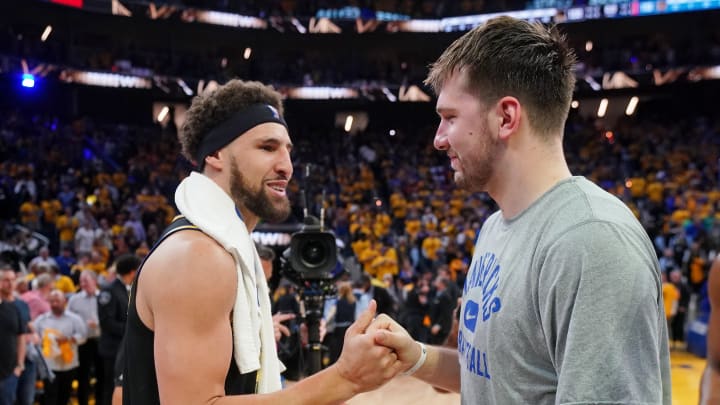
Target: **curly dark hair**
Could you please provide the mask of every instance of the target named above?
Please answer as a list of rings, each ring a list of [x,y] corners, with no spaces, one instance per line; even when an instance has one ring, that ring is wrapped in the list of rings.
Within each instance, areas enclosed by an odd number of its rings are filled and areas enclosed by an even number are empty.
[[[183,155],[191,162],[200,163],[195,161],[197,152],[202,139],[213,129],[228,119],[237,112],[254,104],[267,104],[273,106],[283,117],[283,108],[281,95],[270,86],[256,81],[245,81],[234,79],[212,91],[198,96],[193,99],[191,106],[187,112],[185,121],[178,133],[178,138],[182,148]]]
[[[514,96],[524,103],[528,112],[530,125],[542,135],[554,133],[563,128],[569,109],[575,82],[574,69],[576,58],[563,36],[555,26],[547,27],[539,23],[531,23],[505,16],[491,19],[457,39],[431,66],[429,74],[425,82],[438,92],[448,78],[458,70],[467,71],[468,89],[479,97],[481,101],[490,104],[505,96]]]

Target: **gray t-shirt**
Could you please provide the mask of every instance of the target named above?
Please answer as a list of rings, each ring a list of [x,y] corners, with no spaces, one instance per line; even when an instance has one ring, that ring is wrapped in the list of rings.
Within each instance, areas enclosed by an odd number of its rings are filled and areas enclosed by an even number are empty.
[[[498,211],[483,225],[465,283],[458,341],[462,404],[671,404],[668,338],[662,299],[662,287],[656,255],[647,234],[628,208],[619,200],[582,177],[574,177],[560,182],[515,218],[506,221]]]

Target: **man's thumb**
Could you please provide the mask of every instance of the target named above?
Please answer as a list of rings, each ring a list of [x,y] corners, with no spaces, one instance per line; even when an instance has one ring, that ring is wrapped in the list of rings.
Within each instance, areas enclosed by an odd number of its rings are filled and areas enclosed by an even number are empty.
[[[348,333],[355,334],[360,334],[364,333],[374,318],[376,313],[376,302],[373,298],[370,302],[367,308],[356,320],[348,329]]]
[[[374,337],[374,341],[376,344],[384,346],[397,351],[397,350],[401,344],[400,340],[396,334],[385,329],[380,329],[375,332]]]

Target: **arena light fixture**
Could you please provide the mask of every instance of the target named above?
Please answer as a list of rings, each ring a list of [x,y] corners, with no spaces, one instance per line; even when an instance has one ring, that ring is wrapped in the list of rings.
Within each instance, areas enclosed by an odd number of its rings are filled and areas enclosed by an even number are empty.
[[[389,131],[389,135],[391,136],[395,136],[396,134],[396,130],[394,129],[390,129]]]
[[[579,108],[579,101],[577,100],[573,100],[571,103],[571,108],[575,109]]]
[[[307,28],[300,23],[298,19],[293,17],[291,20],[291,22],[295,27],[298,31],[299,33],[303,34],[307,33]]]
[[[44,42],[47,40],[50,35],[52,31],[52,27],[51,25],[47,25],[44,30],[41,36],[41,41]]]
[[[607,98],[602,98],[604,99],[601,99],[597,113],[598,118],[603,118],[606,114],[609,102]]]
[[[353,115],[348,115],[345,121],[344,130],[349,133],[352,128],[353,120],[354,120]]]
[[[637,107],[639,100],[640,99],[636,96],[632,96],[634,97],[631,97],[626,108],[625,113],[628,117],[629,116],[633,115]]]
[[[188,96],[192,96],[193,95],[193,91],[189,87],[183,79],[179,78],[178,77],[177,82],[178,84],[186,95]]]
[[[334,87],[312,86],[305,86],[303,87],[296,87],[285,90],[285,94],[288,98],[297,99],[319,99],[323,100],[330,99],[350,99],[359,97],[359,90],[347,87]]]
[[[268,28],[265,20],[255,17],[217,11],[197,10],[194,16],[194,21],[203,23],[243,28],[264,29]]]
[[[157,117],[157,121],[159,122],[163,122],[168,115],[169,111],[169,107],[167,106],[163,106]]]
[[[243,57],[245,60],[249,60],[251,56],[252,52],[252,50],[250,47],[246,47],[243,54]]]
[[[388,101],[392,102],[396,102],[397,100],[397,96],[390,91],[387,87],[383,87],[382,90],[383,94],[387,97]]]
[[[22,75],[21,83],[22,87],[29,88],[34,88],[35,84],[35,79],[34,75],[27,73],[26,73]]]
[[[586,52],[591,52],[593,48],[593,42],[589,40],[587,42],[586,40],[585,48]]]

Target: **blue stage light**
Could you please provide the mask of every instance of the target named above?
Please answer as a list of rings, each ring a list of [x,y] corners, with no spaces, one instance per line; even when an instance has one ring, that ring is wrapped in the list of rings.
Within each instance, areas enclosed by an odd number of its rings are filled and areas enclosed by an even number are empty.
[[[33,75],[31,74],[23,74],[22,77],[21,85],[24,87],[29,88],[34,88],[35,84],[35,79]]]

